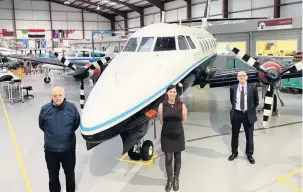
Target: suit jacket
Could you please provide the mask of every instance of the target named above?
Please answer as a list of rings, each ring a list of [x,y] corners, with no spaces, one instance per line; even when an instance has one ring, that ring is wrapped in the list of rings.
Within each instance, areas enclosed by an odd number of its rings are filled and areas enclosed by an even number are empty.
[[[259,99],[257,87],[253,84],[247,84],[247,113],[249,121],[252,124],[256,122],[257,120],[256,109],[259,104]],[[231,124],[234,116],[234,112],[236,105],[236,100],[237,94],[238,84],[237,84],[230,86],[230,101],[232,105],[232,109],[230,111],[230,116]]]

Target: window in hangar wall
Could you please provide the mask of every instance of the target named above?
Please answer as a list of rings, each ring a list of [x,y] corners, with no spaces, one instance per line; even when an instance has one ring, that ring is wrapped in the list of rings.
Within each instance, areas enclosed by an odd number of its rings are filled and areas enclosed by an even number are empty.
[[[261,40],[263,41],[256,41],[256,55],[261,56],[293,56],[297,51],[297,40],[265,40],[267,41]]]
[[[246,53],[246,41],[235,41],[233,42],[217,42],[217,47],[216,45],[217,52],[218,54],[222,54],[226,55],[227,54],[231,55],[231,53],[230,53],[226,50],[226,46],[229,44],[231,44],[231,45],[236,47],[242,51]]]

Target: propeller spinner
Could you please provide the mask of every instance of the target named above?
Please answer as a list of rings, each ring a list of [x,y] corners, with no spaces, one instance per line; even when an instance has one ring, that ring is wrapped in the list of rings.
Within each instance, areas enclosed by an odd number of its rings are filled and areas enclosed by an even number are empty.
[[[282,69],[277,63],[273,62],[267,62],[262,65],[257,61],[253,58],[237,48],[231,45],[227,45],[226,49],[230,52],[234,53],[238,59],[242,60],[244,62],[250,66],[255,68],[259,71],[259,76],[260,80],[263,84],[268,85],[264,100],[263,117],[263,127],[268,129],[269,125],[269,120],[272,114],[273,101],[274,95],[274,89],[279,85],[281,78],[282,75],[288,72],[294,72],[302,70],[303,66],[302,61],[299,62],[294,64],[282,71]]]

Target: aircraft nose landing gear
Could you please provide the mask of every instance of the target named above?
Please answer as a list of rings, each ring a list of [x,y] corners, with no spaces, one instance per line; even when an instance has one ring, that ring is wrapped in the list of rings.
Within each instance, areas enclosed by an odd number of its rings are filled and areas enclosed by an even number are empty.
[[[143,142],[143,145],[141,141],[139,141],[138,141],[136,145],[128,151],[128,155],[130,159],[135,160],[137,161],[141,159],[145,161],[147,161],[151,159],[154,153],[154,147],[153,142],[149,140],[144,141],[144,140],[145,139],[141,140],[145,142]]]

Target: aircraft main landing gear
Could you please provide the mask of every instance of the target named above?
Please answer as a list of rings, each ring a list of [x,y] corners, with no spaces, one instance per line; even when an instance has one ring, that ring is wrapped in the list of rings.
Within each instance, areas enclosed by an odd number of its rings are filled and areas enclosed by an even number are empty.
[[[141,159],[145,161],[147,161],[151,159],[154,153],[154,146],[152,141],[148,140],[144,141],[145,140],[144,139],[142,140],[143,142],[144,140],[143,145],[140,139],[135,146],[128,151],[128,155],[130,159],[135,160],[137,161]]]

